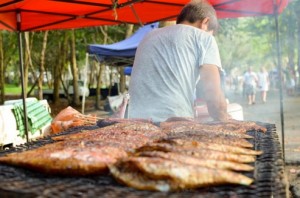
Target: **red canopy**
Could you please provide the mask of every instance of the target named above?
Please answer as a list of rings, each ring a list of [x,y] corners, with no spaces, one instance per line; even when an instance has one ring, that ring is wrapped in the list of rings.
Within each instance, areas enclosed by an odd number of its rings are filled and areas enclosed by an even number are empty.
[[[58,29],[79,28],[91,26],[110,25],[123,23],[140,24],[146,24],[158,21],[175,19],[182,8],[190,0],[0,0],[0,29],[4,29],[14,31],[26,31],[47,30]],[[287,6],[288,0],[208,0],[216,9],[219,18],[230,18],[248,16],[256,16],[273,14],[275,1],[278,7],[279,13]],[[18,26],[17,17],[20,22]]]

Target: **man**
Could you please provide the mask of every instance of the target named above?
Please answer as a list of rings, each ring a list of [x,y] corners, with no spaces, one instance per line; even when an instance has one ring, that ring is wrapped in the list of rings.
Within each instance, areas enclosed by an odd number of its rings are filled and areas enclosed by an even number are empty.
[[[186,5],[182,10],[177,19],[177,24],[154,30],[147,34],[138,47],[135,58],[129,86],[130,101],[129,106],[129,118],[142,118],[151,119],[155,122],[160,122],[172,117],[194,117],[194,104],[196,84],[199,78],[199,73],[203,92],[210,116],[215,120],[221,120],[223,121],[228,119],[227,110],[227,105],[221,87],[219,70],[221,69],[221,62],[218,47],[212,33],[217,29],[218,25],[216,14],[212,6],[206,2],[202,1],[195,1]]]
[[[269,89],[269,75],[265,68],[266,67],[262,67],[261,66],[260,71],[257,76],[258,78],[258,85],[261,95],[261,99],[263,103],[266,103],[267,97],[267,93]]]
[[[251,67],[249,67],[247,71],[244,75],[244,81],[245,93],[247,97],[248,103],[248,105],[252,105],[255,104],[256,88],[256,84],[258,80],[257,76],[255,72],[253,72]]]

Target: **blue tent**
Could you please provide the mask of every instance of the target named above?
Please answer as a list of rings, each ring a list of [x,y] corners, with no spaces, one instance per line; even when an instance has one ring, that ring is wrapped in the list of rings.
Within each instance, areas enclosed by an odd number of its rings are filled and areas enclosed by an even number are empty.
[[[126,39],[116,43],[105,45],[96,44],[92,44],[88,45],[87,50],[90,55],[95,55],[98,61],[101,62],[106,62],[107,64],[121,66],[125,66],[132,65],[133,61],[136,51],[138,45],[145,35],[149,32],[156,28],[158,28],[159,23],[157,22],[158,23],[153,23],[139,28],[132,36]]]
[[[126,66],[128,67],[124,67],[124,73],[125,75],[129,75],[130,77],[132,70],[132,66]]]

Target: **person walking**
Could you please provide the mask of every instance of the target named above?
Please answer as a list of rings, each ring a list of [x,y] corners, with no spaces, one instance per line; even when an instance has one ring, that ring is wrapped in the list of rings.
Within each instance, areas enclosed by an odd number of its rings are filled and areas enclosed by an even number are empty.
[[[269,85],[270,83],[269,79],[269,75],[265,68],[263,66],[260,70],[260,72],[258,74],[258,87],[261,95],[261,99],[263,103],[266,103],[267,97],[267,93],[269,89]]]
[[[244,81],[245,93],[247,97],[248,101],[248,105],[252,105],[255,104],[256,90],[257,80],[258,82],[257,76],[255,72],[253,72],[251,67],[249,67],[247,71],[244,75]]]
[[[294,76],[294,72],[293,69],[292,69],[289,67],[288,66],[286,70],[285,71],[286,81],[285,85],[286,83],[286,87],[287,95],[289,96],[293,96],[295,93],[295,88],[296,84]]]
[[[176,25],[167,26],[162,28],[156,29],[146,35],[138,46],[134,62],[129,88],[130,99],[129,106],[129,118],[142,118],[151,119],[155,122],[161,122],[166,120],[171,117],[190,117],[194,118],[194,104],[196,84],[200,76],[200,81],[204,96],[204,100],[207,104],[209,115],[215,120],[225,121],[231,117],[227,113],[227,104],[221,86],[220,71],[221,67],[221,63],[218,46],[212,33],[218,28],[218,23],[215,10],[207,1],[192,1],[183,7],[177,18]]]

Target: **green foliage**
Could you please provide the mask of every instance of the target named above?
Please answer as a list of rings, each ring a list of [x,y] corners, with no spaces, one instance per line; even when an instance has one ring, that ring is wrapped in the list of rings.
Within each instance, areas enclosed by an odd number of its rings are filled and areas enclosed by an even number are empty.
[[[249,17],[233,19],[220,19],[220,29],[216,37],[219,47],[223,66],[228,73],[234,69],[235,70],[244,71],[248,66],[252,66],[257,72],[262,65],[269,69],[277,67],[277,54],[276,35],[275,16],[261,16],[259,17]],[[290,57],[294,57],[296,62],[297,56],[290,56],[290,53],[300,50],[295,46],[297,35],[297,21],[299,21],[300,4],[300,0],[293,0],[279,17],[279,35],[282,59],[286,61]],[[289,49],[293,47],[293,50]]]
[[[20,94],[22,91],[20,86],[13,84],[5,84],[5,93],[9,95],[12,94],[10,95]]]

